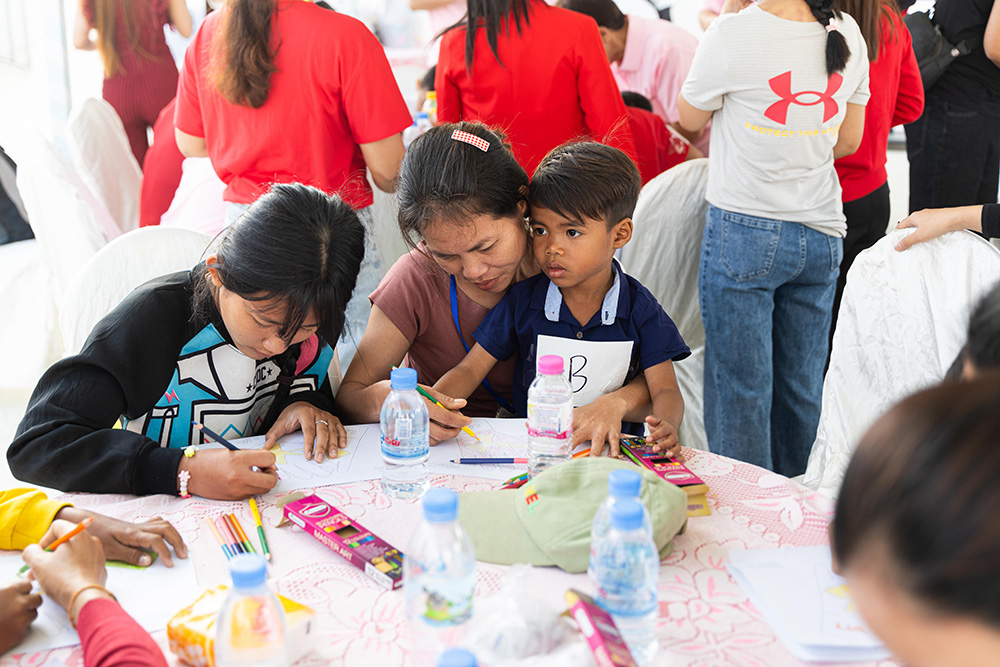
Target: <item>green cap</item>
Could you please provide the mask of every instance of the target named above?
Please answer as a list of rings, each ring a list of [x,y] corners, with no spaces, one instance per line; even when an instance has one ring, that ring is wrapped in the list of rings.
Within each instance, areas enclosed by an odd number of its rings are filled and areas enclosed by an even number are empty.
[[[461,493],[459,515],[462,527],[472,540],[478,560],[500,564],[528,563],[537,566],[557,566],[571,573],[586,571],[589,561],[591,525],[596,511],[607,496],[608,474],[614,470],[625,468],[640,471],[643,481],[640,498],[650,513],[654,532],[654,540],[662,559],[672,551],[672,538],[685,526],[687,511],[687,495],[680,489],[664,480],[651,471],[641,469],[630,462],[604,457],[585,457],[560,464],[546,470],[518,489]]]

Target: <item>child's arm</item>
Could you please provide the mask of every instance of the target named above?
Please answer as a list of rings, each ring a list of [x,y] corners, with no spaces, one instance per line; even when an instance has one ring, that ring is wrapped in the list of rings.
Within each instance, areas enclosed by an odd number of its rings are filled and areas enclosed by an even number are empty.
[[[497,359],[488,353],[478,342],[459,364],[440,378],[433,388],[449,396],[456,398],[468,398],[476,389],[496,363]]]
[[[644,419],[649,426],[650,434],[646,439],[647,442],[653,444],[657,450],[664,451],[670,456],[675,457],[681,453],[678,432],[684,413],[684,402],[676,378],[672,362],[669,360],[648,368],[644,372],[652,400],[652,413]]]
[[[591,444],[591,456],[600,456],[606,443],[610,451],[609,456],[618,457],[622,421],[642,422],[650,412],[650,395],[644,375],[640,373],[629,383],[613,392],[600,396],[587,405],[574,409],[574,447],[589,440]]]

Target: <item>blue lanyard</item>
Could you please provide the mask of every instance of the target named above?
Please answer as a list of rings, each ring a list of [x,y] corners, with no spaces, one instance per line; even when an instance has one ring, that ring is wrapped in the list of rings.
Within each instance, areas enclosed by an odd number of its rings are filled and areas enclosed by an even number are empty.
[[[456,279],[454,275],[450,275],[450,293],[451,309],[454,323],[458,334],[466,353],[470,352],[470,347],[465,340],[460,327],[458,311],[458,296]],[[493,389],[485,377],[482,381],[483,386],[495,401],[504,409],[513,414],[517,414],[509,403]]]

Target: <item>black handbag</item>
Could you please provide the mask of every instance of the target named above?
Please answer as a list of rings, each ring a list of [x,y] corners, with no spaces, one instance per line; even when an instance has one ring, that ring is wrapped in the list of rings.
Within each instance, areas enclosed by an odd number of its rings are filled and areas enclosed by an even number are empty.
[[[925,91],[931,88],[953,61],[972,52],[978,45],[979,39],[967,39],[954,46],[943,35],[939,26],[934,23],[929,12],[907,13],[902,19],[911,35],[913,47]]]

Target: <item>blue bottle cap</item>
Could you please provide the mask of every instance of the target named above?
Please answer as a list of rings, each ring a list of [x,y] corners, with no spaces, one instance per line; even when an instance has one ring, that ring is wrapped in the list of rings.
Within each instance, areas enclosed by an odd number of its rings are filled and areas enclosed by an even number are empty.
[[[417,384],[417,374],[415,370],[411,368],[398,368],[391,371],[390,376],[391,388],[394,390],[412,390],[416,388]]]
[[[437,523],[445,523],[453,521],[457,518],[458,510],[458,495],[450,489],[438,489],[430,489],[424,496],[422,504],[424,517],[428,522]]]
[[[240,554],[230,560],[230,571],[234,588],[253,588],[265,584],[267,575],[265,559],[256,554]]]
[[[440,655],[437,663],[437,667],[476,667],[477,664],[475,656],[468,650],[459,648],[453,648],[445,651]]]
[[[610,515],[612,528],[623,531],[627,531],[637,529],[641,527],[643,518],[642,505],[636,500],[632,498],[624,498],[614,503],[611,508]]]
[[[608,494],[613,497],[618,498],[635,498],[640,495],[641,483],[641,476],[638,471],[626,469],[617,469],[608,474]]]

